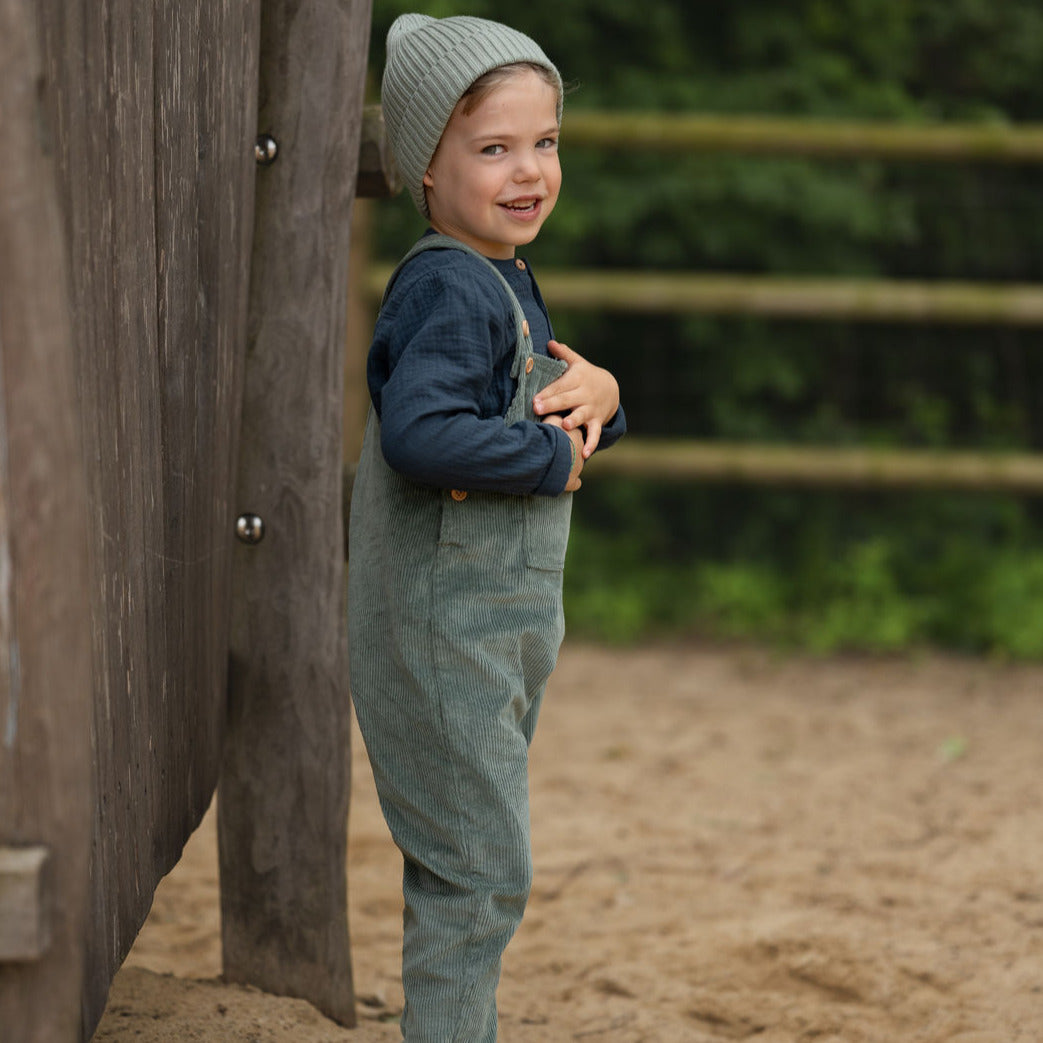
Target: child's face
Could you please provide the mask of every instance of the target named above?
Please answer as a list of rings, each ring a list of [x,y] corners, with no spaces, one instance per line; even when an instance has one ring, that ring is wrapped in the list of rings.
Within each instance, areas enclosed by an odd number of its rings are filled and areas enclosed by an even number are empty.
[[[558,157],[557,92],[533,70],[520,70],[488,94],[468,116],[457,106],[447,125],[423,180],[433,227],[494,258],[513,258],[515,247],[532,242],[557,201],[562,177]]]

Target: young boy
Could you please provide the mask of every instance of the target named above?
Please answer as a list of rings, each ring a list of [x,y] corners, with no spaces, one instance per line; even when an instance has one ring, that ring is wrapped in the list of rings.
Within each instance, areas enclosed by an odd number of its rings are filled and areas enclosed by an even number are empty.
[[[391,277],[375,332],[366,374],[373,403],[352,497],[349,579],[351,690],[386,819],[404,858],[403,1035],[407,1043],[493,1043],[497,1033],[495,995],[502,953],[521,919],[531,883],[527,756],[543,692],[563,635],[561,584],[573,493],[588,455],[620,438],[626,426],[614,377],[554,340],[539,290],[515,249],[532,241],[557,201],[561,180],[557,149],[563,89],[557,69],[530,38],[504,25],[472,17],[436,19],[411,13],[396,20],[388,35],[382,103],[393,151],[416,206],[432,225]]]

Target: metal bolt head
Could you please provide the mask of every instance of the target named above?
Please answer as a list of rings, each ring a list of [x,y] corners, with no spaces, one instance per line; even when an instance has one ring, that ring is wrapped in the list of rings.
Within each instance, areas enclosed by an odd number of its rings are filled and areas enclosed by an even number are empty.
[[[276,160],[278,153],[278,144],[274,138],[269,134],[263,134],[257,137],[255,144],[255,159],[258,164],[262,166],[269,166]]]
[[[236,524],[236,534],[238,539],[245,544],[252,545],[258,544],[263,540],[265,533],[265,525],[263,519],[258,515],[251,513],[244,513],[238,517]]]

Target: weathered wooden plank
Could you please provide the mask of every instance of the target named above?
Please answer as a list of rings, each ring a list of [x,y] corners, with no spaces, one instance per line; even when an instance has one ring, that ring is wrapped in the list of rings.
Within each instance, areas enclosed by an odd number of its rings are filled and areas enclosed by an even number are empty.
[[[275,992],[303,997],[343,1024],[354,1023],[345,887],[349,715],[343,613],[343,543],[340,488],[342,373],[350,218],[356,178],[370,12],[369,0],[265,0],[262,8],[259,130],[273,135],[280,147],[277,160],[259,171],[250,300],[250,325],[238,490],[240,510],[258,513],[267,527],[263,542],[236,551],[229,734],[218,802],[225,976]]]
[[[95,665],[94,735],[97,803],[93,818],[91,919],[88,926],[84,1014],[87,1033],[102,1008],[109,984],[148,909],[156,879],[155,852],[164,846],[152,829],[157,787],[152,768],[155,747],[150,695],[162,686],[167,657],[163,642],[160,544],[163,508],[159,419],[153,142],[154,130],[154,4],[114,0],[98,5],[85,4],[74,22],[73,9],[57,4],[47,13],[62,26],[64,43],[80,58],[80,78],[71,77],[59,55],[48,55],[60,106],[82,107],[78,125],[71,116],[64,124],[80,139],[65,154],[64,176],[69,186],[74,305],[85,324],[77,329],[78,384],[84,411],[90,501],[94,511],[91,539],[92,622]]]
[[[156,318],[155,366],[158,376],[156,434],[164,459],[158,482],[163,512],[154,519],[152,554],[162,572],[155,577],[163,593],[164,611],[149,639],[162,649],[162,673],[151,682],[148,694],[151,733],[157,738],[149,812],[155,833],[164,844],[188,835],[205,809],[208,793],[187,783],[194,773],[219,759],[221,718],[210,706],[216,689],[213,678],[207,676],[206,661],[213,655],[205,628],[213,627],[212,608],[202,594],[210,564],[220,562],[220,532],[207,532],[213,518],[209,507],[211,471],[203,454],[208,450],[219,452],[205,379],[214,353],[203,314],[211,288],[199,254],[200,223],[206,211],[201,189],[199,149],[205,142],[200,119],[201,55],[206,43],[201,38],[199,4],[160,0],[154,4],[154,122],[148,173],[153,176]],[[154,856],[156,877],[167,871],[170,851],[157,848]],[[187,723],[192,722],[199,751],[190,749]]]
[[[95,123],[107,141],[104,168],[93,171],[96,189],[109,192],[113,215],[109,248],[111,345],[116,381],[114,387],[86,383],[85,407],[102,415],[113,455],[101,461],[99,488],[105,516],[103,554],[107,604],[95,624],[101,626],[115,670],[104,679],[108,692],[95,726],[98,743],[111,746],[111,774],[99,775],[98,786],[103,799],[95,849],[102,853],[95,907],[95,922],[88,943],[88,969],[92,977],[118,968],[148,910],[157,878],[156,857],[164,842],[152,829],[159,780],[152,774],[157,749],[173,737],[156,735],[155,697],[170,681],[168,651],[165,645],[162,534],[165,511],[159,426],[161,374],[158,369],[155,183],[153,144],[155,137],[155,3],[134,0],[108,0],[108,18],[102,21],[106,121]]]
[[[19,922],[6,913],[5,954],[17,962],[0,962],[0,1035],[20,1043],[73,1043],[79,1036],[91,797],[87,548],[83,527],[86,493],[80,452],[66,259],[51,146],[54,136],[41,102],[41,62],[34,5],[28,0],[0,0],[0,120],[7,155],[0,167],[0,847],[4,847],[5,894],[27,915]],[[19,926],[20,942],[10,935]]]
[[[234,480],[245,342],[249,249],[252,238],[253,162],[258,5],[227,0],[199,5],[163,0],[156,7],[156,135],[154,147],[158,309],[157,352],[162,385],[159,435],[163,453],[161,543],[165,615],[163,620],[167,673],[151,698],[156,734],[164,737],[154,770],[166,783],[154,812],[155,830],[171,844],[156,869],[166,873],[208,805],[219,774],[226,702]]]
[[[225,709],[233,483],[245,334],[245,307],[251,231],[259,10],[257,0],[214,0],[205,4],[158,0],[41,0],[39,8],[60,151],[65,223],[73,264],[79,389],[85,408],[83,436],[89,462],[97,793],[92,866],[93,896],[84,1005],[85,1030],[89,1033],[103,1006],[109,983],[147,914],[157,880],[172,867],[212,796],[219,771]]]

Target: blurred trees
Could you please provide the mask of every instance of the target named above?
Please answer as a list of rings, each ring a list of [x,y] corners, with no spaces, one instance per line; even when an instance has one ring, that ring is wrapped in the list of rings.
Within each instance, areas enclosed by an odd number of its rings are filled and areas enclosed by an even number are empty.
[[[532,0],[527,4],[375,1],[372,68],[382,69],[384,34],[397,13],[475,14],[508,22],[536,37],[571,85],[562,142],[565,187],[558,209],[529,252],[539,265],[1043,281],[1043,206],[1036,167],[637,154],[622,141],[608,153],[568,148],[569,109],[669,110],[904,121],[1039,121],[1043,116],[1043,7],[1035,0],[750,0],[634,4],[628,0]],[[793,492],[747,487],[686,488],[599,479],[576,498],[576,528],[567,581],[572,628],[624,640],[662,630],[768,637],[815,648],[897,648],[924,642],[1022,655],[1043,654],[1043,515],[1033,498],[989,495]],[[786,442],[1043,449],[1039,331],[583,314],[554,314],[559,337],[616,372],[635,433]],[[422,227],[406,198],[379,208],[380,253],[388,261],[401,253]]]

